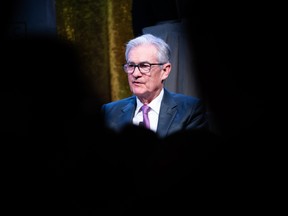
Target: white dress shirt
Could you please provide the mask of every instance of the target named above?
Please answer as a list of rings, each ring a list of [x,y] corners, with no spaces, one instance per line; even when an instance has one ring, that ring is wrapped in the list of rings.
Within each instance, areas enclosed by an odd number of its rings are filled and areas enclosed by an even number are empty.
[[[160,107],[164,92],[164,89],[162,89],[159,95],[147,105],[150,107],[150,112],[149,110],[148,115],[150,123],[150,129],[155,132],[157,131],[158,120],[159,118]],[[143,105],[143,104],[137,97],[137,105],[133,119],[133,124],[135,125],[139,125],[140,122],[143,122],[143,114],[141,110],[141,108]]]

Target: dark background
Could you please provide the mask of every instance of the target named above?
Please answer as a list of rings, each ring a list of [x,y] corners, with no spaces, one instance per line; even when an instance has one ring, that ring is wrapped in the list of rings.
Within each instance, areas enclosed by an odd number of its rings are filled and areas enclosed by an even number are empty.
[[[275,53],[271,49],[277,40],[275,11],[271,5],[254,2],[211,2],[180,0],[160,0],[156,1],[148,0],[133,0],[132,12],[133,31],[135,35],[141,34],[141,29],[148,26],[155,25],[160,22],[172,20],[180,22],[184,19],[189,21],[187,28],[190,34],[194,56],[195,67],[198,74],[201,90],[209,108],[211,119],[216,122],[217,131],[231,137],[243,134],[265,131],[275,130],[274,125],[278,124],[279,118],[274,113],[281,112],[279,107],[280,101],[277,97],[281,92],[275,92],[279,80],[276,75],[276,64],[274,64]],[[5,38],[21,37],[35,31],[46,29],[46,33],[56,33],[55,18],[50,14],[45,13],[45,5],[51,6],[51,2],[47,5],[48,0],[37,1],[25,0],[13,0],[8,2],[2,1],[0,7],[1,13],[1,43],[5,43]],[[26,29],[25,21],[29,21],[30,29]],[[38,13],[29,13],[36,8]]]
[[[277,70],[273,61],[274,52],[270,49],[277,39],[270,5],[247,2],[225,2],[181,1],[134,1],[133,8],[133,29],[136,35],[140,33],[142,28],[162,21],[188,19],[189,23],[188,27],[192,41],[196,65],[205,99],[211,109],[211,114],[217,125],[220,134],[224,134],[226,140],[219,142],[213,137],[191,134],[190,147],[199,147],[202,151],[192,148],[184,148],[183,152],[173,147],[183,147],[180,135],[166,143],[171,157],[163,153],[171,163],[172,171],[166,175],[155,185],[155,178],[151,178],[137,166],[147,159],[145,153],[159,143],[151,142],[149,136],[144,136],[150,146],[138,144],[138,136],[131,142],[127,139],[132,133],[123,134],[121,145],[117,144],[118,138],[101,132],[96,135],[91,131],[91,142],[83,143],[82,136],[78,139],[62,137],[59,145],[57,133],[49,134],[56,131],[62,136],[62,125],[58,125],[57,129],[49,127],[59,121],[46,115],[50,108],[45,106],[38,111],[41,117],[50,118],[43,121],[35,116],[34,120],[48,130],[39,127],[37,132],[49,132],[39,140],[37,134],[27,129],[32,134],[28,138],[12,139],[14,134],[3,136],[8,151],[3,151],[7,164],[3,180],[7,191],[4,195],[7,202],[14,201],[11,205],[30,201],[25,194],[32,194],[33,202],[52,201],[63,205],[64,200],[76,205],[84,201],[87,207],[97,196],[102,201],[96,203],[103,209],[102,203],[109,199],[106,211],[112,206],[121,207],[122,213],[130,213],[124,207],[131,206],[131,198],[135,197],[135,192],[149,181],[147,192],[140,191],[140,195],[152,192],[160,186],[165,197],[174,203],[170,206],[175,206],[176,200],[190,198],[198,200],[206,211],[229,211],[231,206],[234,210],[251,211],[249,203],[256,212],[268,209],[262,205],[267,204],[274,213],[282,202],[277,193],[284,191],[281,184],[284,180],[284,168],[282,148],[285,144],[280,138],[282,126],[282,118],[286,111],[281,106],[275,90],[279,80],[275,72]],[[73,49],[62,45],[54,47],[47,44],[41,47],[33,40],[23,44],[24,50],[28,50],[31,41],[33,49],[23,62],[36,62],[42,59],[38,52],[48,58],[46,51],[58,52],[52,59],[55,64],[49,65],[44,74],[38,74],[37,64],[29,64],[25,67],[7,56],[7,52],[13,56],[13,50],[19,50],[16,43],[12,50],[6,43],[6,39],[11,37],[10,27],[18,11],[22,6],[14,1],[0,2],[1,26],[1,85],[5,82],[3,74],[8,75],[10,81],[17,77],[14,73],[10,73],[10,63],[23,78],[27,72],[36,76],[40,75],[44,82],[44,86],[37,86],[49,95],[46,88],[53,81],[54,75],[50,73],[59,61],[62,55],[66,56],[63,67],[68,66],[68,71],[58,79],[58,89],[54,89],[47,105],[53,105],[54,95],[61,102],[57,90],[65,91],[61,85],[76,67],[68,62],[74,58]],[[29,119],[23,106],[27,99],[26,95],[20,97],[23,103],[17,100],[18,93],[23,92],[21,88],[3,103],[12,101],[13,112],[22,117]],[[67,129],[76,133],[82,125],[91,126],[81,122],[72,122],[69,113],[64,110]],[[71,112],[70,106],[75,108],[75,97],[69,96],[62,106]],[[64,160],[72,156],[68,150],[72,145],[76,160]],[[132,191],[130,199],[125,200],[121,195],[127,193],[127,188]],[[118,159],[127,165],[116,169],[113,163],[118,164]],[[31,85],[29,97],[33,102],[35,94]],[[175,181],[174,186],[162,184],[168,180]],[[46,105],[47,97],[41,97],[41,101]],[[120,196],[115,197],[115,190],[120,190]],[[98,136],[105,138],[102,146]],[[277,203],[276,209],[271,206],[276,199]],[[55,114],[60,114],[56,105],[54,109]],[[170,208],[165,207],[161,211],[169,212]],[[217,151],[206,151],[206,146]],[[25,127],[25,121],[21,121],[20,127]],[[152,198],[147,195],[141,202]],[[94,147],[85,149],[87,143]],[[6,86],[11,89],[8,82],[0,87]],[[136,186],[131,184],[137,177]],[[144,204],[138,209],[147,209]],[[67,86],[78,92],[78,88]],[[156,203],[162,202],[157,196]],[[59,52],[58,48],[63,48],[63,52]],[[114,180],[123,177],[120,182]],[[181,158],[177,153],[184,153]],[[77,85],[78,79],[72,81]],[[34,22],[40,21],[35,17]],[[201,160],[202,156],[208,160]],[[15,197],[21,201],[16,202]],[[133,211],[129,209],[132,216]],[[151,140],[155,141],[152,135]]]

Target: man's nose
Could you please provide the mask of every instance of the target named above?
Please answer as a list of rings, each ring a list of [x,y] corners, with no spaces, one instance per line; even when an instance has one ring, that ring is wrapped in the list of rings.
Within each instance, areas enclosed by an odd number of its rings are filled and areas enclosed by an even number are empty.
[[[133,66],[135,67],[134,70],[133,74],[137,73],[136,72],[136,70],[138,75],[138,73],[142,74],[140,70],[140,69],[139,65],[135,65],[137,66]]]

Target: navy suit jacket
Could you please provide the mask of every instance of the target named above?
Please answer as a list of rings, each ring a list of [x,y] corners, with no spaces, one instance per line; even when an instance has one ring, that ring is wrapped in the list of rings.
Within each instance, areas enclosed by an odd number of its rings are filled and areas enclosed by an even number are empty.
[[[208,127],[208,122],[204,105],[200,99],[194,97],[181,94],[173,93],[164,88],[164,93],[160,109],[158,124],[156,133],[161,137],[165,137],[178,131],[190,129],[198,129],[202,128],[207,129]],[[133,123],[132,121],[136,107],[136,97],[134,94],[133,96],[123,99],[116,101],[111,102],[103,105],[101,109],[104,119],[106,126],[111,129],[116,131],[120,131],[126,126]]]

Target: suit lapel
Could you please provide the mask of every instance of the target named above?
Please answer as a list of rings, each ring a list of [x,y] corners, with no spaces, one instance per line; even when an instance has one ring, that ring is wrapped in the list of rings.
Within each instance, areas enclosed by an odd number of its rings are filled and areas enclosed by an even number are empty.
[[[164,88],[164,93],[163,98],[161,103],[161,107],[160,111],[159,116],[157,131],[158,135],[162,137],[166,136],[173,121],[177,112],[177,108],[176,110],[177,105],[173,99],[173,98]]]
[[[132,97],[129,103],[122,108],[120,113],[119,114],[116,118],[117,120],[114,122],[120,127],[125,126],[127,124],[131,124],[134,115],[136,104],[135,106],[136,100],[135,102],[136,98],[134,97]]]

